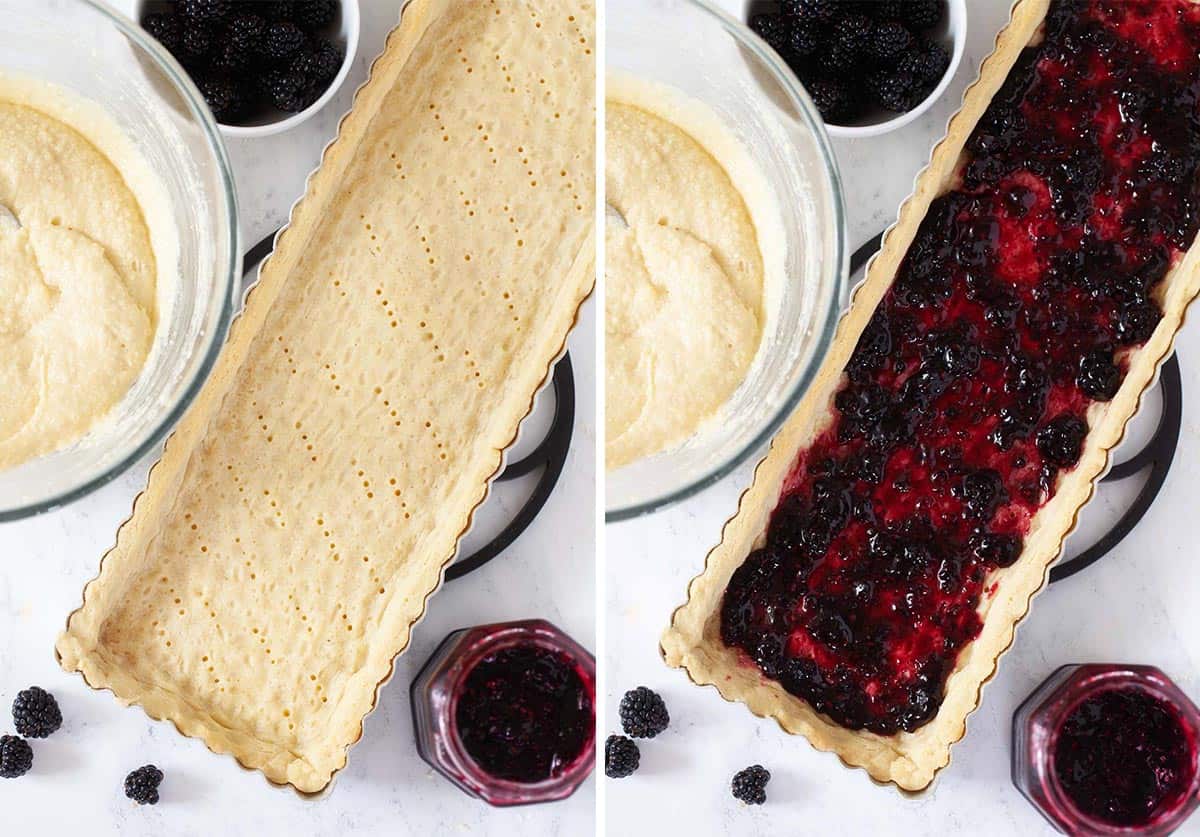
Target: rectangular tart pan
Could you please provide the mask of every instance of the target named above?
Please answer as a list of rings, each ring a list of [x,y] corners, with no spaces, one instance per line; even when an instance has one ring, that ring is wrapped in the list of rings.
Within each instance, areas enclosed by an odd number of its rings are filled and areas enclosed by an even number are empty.
[[[980,602],[982,634],[964,648],[947,682],[944,701],[936,717],[915,732],[887,736],[842,728],[766,677],[721,642],[719,631],[720,601],[731,576],[753,549],[765,543],[765,531],[795,458],[830,425],[833,400],[845,366],[873,312],[890,287],[900,263],[932,201],[953,186],[964,144],[1024,48],[1038,40],[1050,0],[1017,0],[975,82],[966,90],[961,108],[949,121],[945,137],[934,147],[929,165],[917,176],[912,194],[901,204],[896,222],[886,233],[881,250],[868,267],[811,389],[772,443],[766,457],[757,465],[751,486],[742,494],[735,515],[725,523],[719,544],[708,554],[703,572],[689,583],[687,601],[675,610],[659,646],[667,665],[684,669],[694,684],[714,686],[726,701],[743,703],[757,716],[775,719],[785,732],[804,736],[816,749],[836,754],[845,766],[864,769],[876,783],[889,784],[905,792],[923,792],[949,762],[951,746],[965,735],[967,717],[980,703],[982,686],[994,675],[1001,655],[1012,645],[1016,625],[1028,611],[1032,597],[1044,587],[1050,567],[1108,464],[1110,450],[1122,440],[1124,430],[1171,348],[1187,307],[1200,289],[1200,248],[1195,243],[1161,282],[1158,293],[1164,316],[1150,339],[1129,355],[1129,369],[1117,396],[1107,404],[1093,403],[1087,417],[1091,429],[1077,467],[1062,476],[1056,495],[1034,515],[1021,557],[1013,567],[995,572],[984,584],[995,589]]]
[[[328,789],[425,609],[554,363],[594,282],[594,5],[590,2],[411,0],[278,238],[210,379],[175,431],[56,646],[59,663],[104,690],[279,784],[309,795]]]

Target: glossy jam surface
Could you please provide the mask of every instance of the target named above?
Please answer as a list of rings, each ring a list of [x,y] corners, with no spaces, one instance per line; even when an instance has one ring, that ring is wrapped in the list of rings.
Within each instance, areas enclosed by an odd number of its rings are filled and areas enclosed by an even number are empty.
[[[1140,688],[1126,687],[1103,691],[1084,700],[1064,720],[1057,734],[1053,760],[1055,773],[1062,790],[1082,812],[1101,821],[1119,826],[1140,826],[1151,822],[1163,811],[1173,808],[1190,786],[1196,769],[1194,744],[1173,707]]]
[[[566,654],[533,645],[523,645],[502,649],[483,658],[467,674],[457,701],[455,721],[464,749],[484,771],[498,778],[523,783],[539,782],[557,776],[578,757],[594,734],[594,713],[591,696],[573,660]]]
[[[888,292],[852,354],[834,404],[832,426],[798,459],[771,520],[765,547],[751,554],[726,588],[721,615],[722,641],[743,651],[766,674],[843,726],[886,734],[917,729],[936,714],[959,652],[982,628],[978,608],[990,572],[1017,560],[1033,514],[1053,495],[1059,473],[1076,466],[1087,434],[1088,405],[1113,398],[1124,376],[1128,349],[1148,340],[1162,315],[1155,289],[1195,236],[1200,156],[1200,9],[1180,0],[1053,2],[1041,43],[1025,50],[966,144],[959,187],[934,200]]]

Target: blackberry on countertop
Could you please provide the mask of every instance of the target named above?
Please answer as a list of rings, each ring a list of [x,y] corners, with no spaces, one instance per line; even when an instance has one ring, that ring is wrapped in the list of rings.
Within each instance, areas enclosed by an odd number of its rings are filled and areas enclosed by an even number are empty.
[[[164,777],[163,771],[153,765],[145,765],[128,774],[124,782],[124,792],[127,797],[140,805],[156,805],[159,800],[159,793],[158,789]]]
[[[628,737],[616,735],[609,735],[605,744],[605,775],[611,778],[622,778],[630,776],[638,769],[640,762],[640,752],[637,744]]]
[[[12,705],[12,711],[16,733],[27,738],[46,738],[61,727],[62,717],[60,709],[53,695],[39,687],[33,686],[18,693]]]
[[[770,772],[760,765],[755,764],[740,771],[734,775],[731,784],[731,790],[733,797],[749,805],[763,805],[766,800],[765,788],[771,777]]]
[[[0,738],[0,778],[16,778],[22,776],[31,769],[33,761],[32,749],[27,741],[17,736],[3,734]]]
[[[663,700],[658,694],[646,687],[640,686],[625,693],[620,703],[619,713],[624,731],[633,738],[653,738],[666,729],[670,720],[668,711]]]

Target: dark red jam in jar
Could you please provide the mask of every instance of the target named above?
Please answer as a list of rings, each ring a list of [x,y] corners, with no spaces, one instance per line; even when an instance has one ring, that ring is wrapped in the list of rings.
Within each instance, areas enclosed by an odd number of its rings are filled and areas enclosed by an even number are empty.
[[[518,782],[533,783],[554,778],[576,760],[594,734],[593,698],[574,660],[565,653],[534,645],[507,647],[483,658],[469,671],[456,701],[455,728],[468,754],[490,775]]]
[[[479,626],[450,633],[413,682],[411,691],[418,750],[425,760],[462,789],[494,805],[503,806],[555,800],[568,796],[590,775],[595,759],[594,657],[554,626],[541,619]]]
[[[762,543],[733,574],[724,592],[720,618],[721,640],[769,677],[841,726],[887,735],[916,730],[936,716],[960,654],[981,632],[980,603],[996,591],[992,580],[1021,557],[1031,522],[1084,453],[1093,405],[1114,399],[1127,373],[1129,352],[1152,337],[1162,317],[1162,281],[1196,237],[1200,214],[1200,5],[1183,0],[1053,0],[1038,38],[1024,49],[967,140],[954,188],[934,199],[844,369],[827,428],[797,459],[780,495]]]
[[[1159,669],[1143,666],[1091,664],[1060,668],[1029,697],[1014,716],[1013,778],[1020,791],[1061,831],[1068,834],[1169,834],[1200,805],[1200,770],[1198,765],[1197,738],[1200,733],[1200,711]]]

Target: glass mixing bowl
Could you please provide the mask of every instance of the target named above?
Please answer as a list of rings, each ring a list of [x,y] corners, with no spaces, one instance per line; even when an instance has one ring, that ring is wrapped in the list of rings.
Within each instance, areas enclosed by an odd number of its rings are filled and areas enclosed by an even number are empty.
[[[61,86],[103,107],[129,138],[165,187],[178,239],[178,279],[161,316],[155,346],[138,380],[114,410],[75,445],[0,472],[0,521],[37,514],[76,499],[106,483],[156,447],[187,408],[207,376],[224,341],[239,289],[241,262],[233,178],[217,126],[198,91],[175,60],[134,23],[100,3],[87,0],[0,0],[0,72],[28,76]]]
[[[831,342],[840,310],[847,272],[846,237],[840,177],[819,113],[789,68],[743,24],[701,0],[610,0],[607,8],[606,53],[609,68],[673,88],[711,108],[746,149],[774,190],[781,217],[785,248],[781,287],[768,296],[769,311],[762,345],[745,381],[717,416],[684,444],[606,473],[606,518],[610,521],[636,517],[682,499],[715,482],[764,447],[802,398]]]

